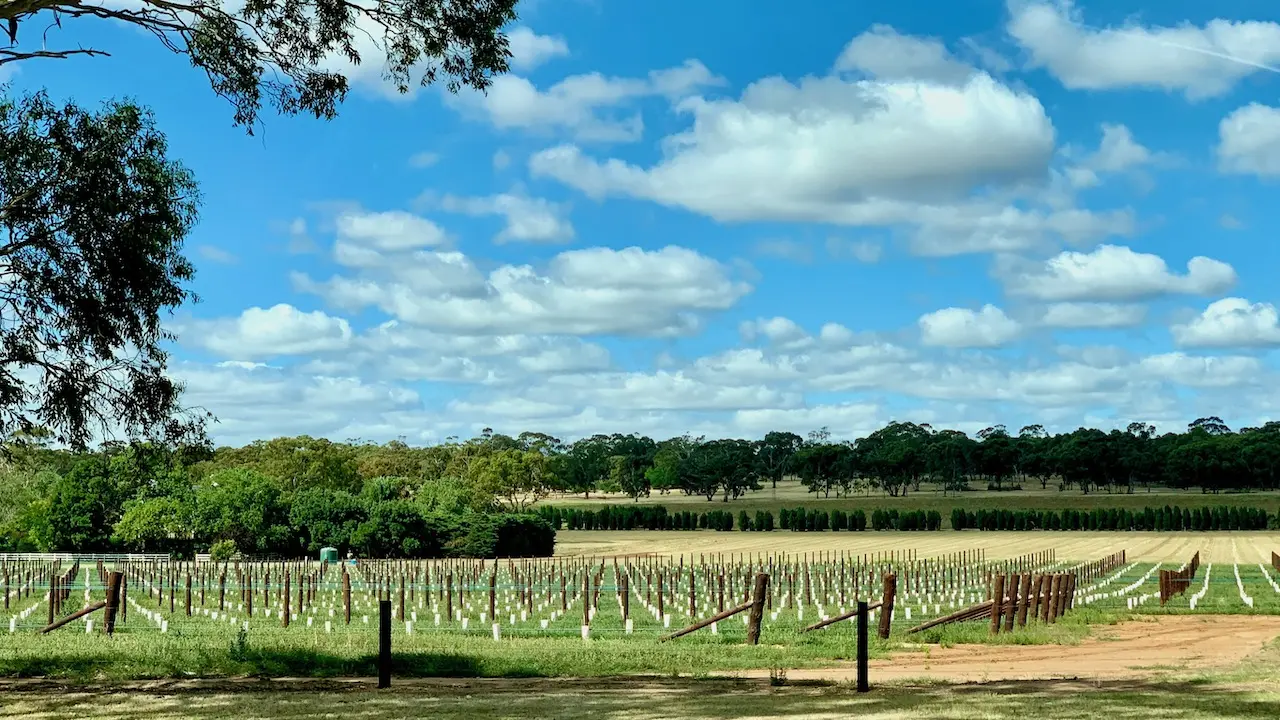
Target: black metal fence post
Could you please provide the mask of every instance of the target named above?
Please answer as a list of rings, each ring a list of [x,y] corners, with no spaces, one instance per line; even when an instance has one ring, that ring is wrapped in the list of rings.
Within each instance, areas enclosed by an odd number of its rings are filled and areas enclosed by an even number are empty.
[[[858,600],[857,629],[857,692],[869,692],[868,665],[868,655],[869,619],[868,602]]]
[[[391,600],[379,600],[379,645],[378,668],[378,688],[389,688],[391,680],[391,623],[392,617]]]

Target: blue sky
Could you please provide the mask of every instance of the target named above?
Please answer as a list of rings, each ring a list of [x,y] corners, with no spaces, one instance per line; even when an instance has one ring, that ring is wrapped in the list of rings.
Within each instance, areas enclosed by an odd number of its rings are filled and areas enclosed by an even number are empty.
[[[70,22],[51,44],[102,46],[113,57],[28,62],[9,77],[12,92],[40,87],[83,104],[128,95],[148,105],[205,194],[201,219],[189,242],[202,302],[175,315],[174,372],[188,383],[188,400],[217,414],[214,437],[229,444],[288,434],[427,443],[492,427],[500,432],[543,431],[569,438],[600,432],[757,437],[769,430],[830,428],[834,437],[857,437],[895,419],[975,431],[990,424],[1112,427],[1140,419],[1170,431],[1211,413],[1238,427],[1271,419],[1280,400],[1274,202],[1280,168],[1280,25],[1263,2],[1171,3],[1030,1],[863,4],[818,2],[702,3],[533,0],[512,28],[513,69],[484,96],[429,88],[401,97],[383,85],[376,46],[352,74],[353,91],[334,122],[266,115],[253,138],[231,126],[231,108],[211,92],[203,75],[133,28],[92,20]]]

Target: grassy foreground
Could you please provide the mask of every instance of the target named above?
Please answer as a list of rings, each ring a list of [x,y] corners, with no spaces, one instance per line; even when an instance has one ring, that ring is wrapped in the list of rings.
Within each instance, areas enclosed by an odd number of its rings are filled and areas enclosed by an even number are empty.
[[[625,675],[698,676],[716,672],[782,667],[797,668],[825,666],[857,657],[853,628],[846,623],[830,630],[801,635],[793,629],[773,630],[758,647],[742,644],[741,633],[712,635],[705,631],[660,644],[655,636],[629,637],[616,632],[585,642],[579,637],[510,637],[497,642],[481,634],[437,633],[393,634],[394,677],[516,678],[535,677],[601,677]],[[377,640],[375,631],[327,636],[262,628],[251,631],[241,645],[233,633],[191,632],[120,632],[112,639],[72,632],[43,636],[27,633],[6,636],[0,658],[0,677],[43,677],[75,681],[247,677],[366,677],[376,675]],[[1075,644],[1089,634],[1089,624],[1105,619],[1095,611],[1070,613],[1054,625],[1032,625],[1013,633],[991,638],[980,623],[954,625],[920,634],[915,640],[936,643]],[[873,637],[870,648],[872,657],[883,657],[903,642],[897,633],[886,642]]]

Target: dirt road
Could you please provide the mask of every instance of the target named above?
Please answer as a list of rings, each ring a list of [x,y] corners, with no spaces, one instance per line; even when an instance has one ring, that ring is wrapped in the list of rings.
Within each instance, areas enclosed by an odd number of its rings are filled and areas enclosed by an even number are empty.
[[[926,650],[896,654],[892,659],[872,662],[869,672],[873,682],[931,679],[949,682],[1068,679],[1138,679],[1169,672],[1198,671],[1231,666],[1258,652],[1280,634],[1280,616],[1164,616],[1095,629],[1095,635],[1074,646],[1050,645],[1028,646],[975,645],[946,648],[931,646]],[[830,668],[789,670],[788,680],[854,681],[857,669],[851,664]],[[768,672],[748,674],[767,677]]]

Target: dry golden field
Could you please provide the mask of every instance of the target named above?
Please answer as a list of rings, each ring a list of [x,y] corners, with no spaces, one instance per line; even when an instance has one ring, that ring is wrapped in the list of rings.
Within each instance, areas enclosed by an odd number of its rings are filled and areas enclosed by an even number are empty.
[[[919,557],[931,557],[968,550],[983,549],[990,560],[1055,548],[1058,559],[1089,560],[1126,549],[1129,561],[1183,561],[1199,550],[1203,563],[1231,563],[1238,551],[1240,563],[1270,563],[1271,551],[1280,552],[1280,531],[1262,532],[980,532],[975,531],[895,532],[824,532],[604,531],[561,531],[557,535],[557,554],[571,556],[585,555],[753,553],[810,553],[828,551],[862,554],[894,550],[915,550]]]

